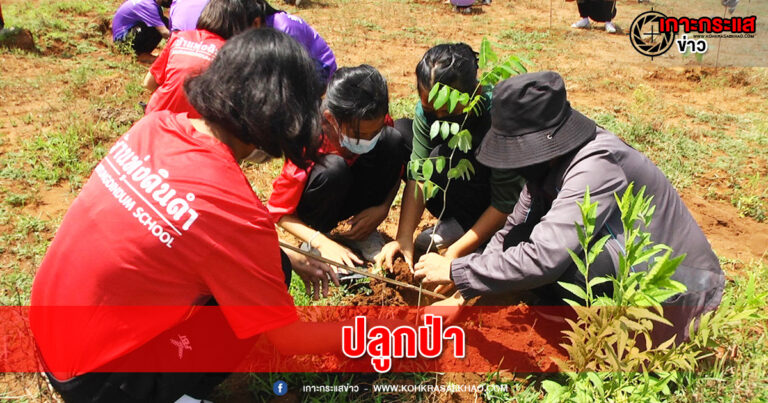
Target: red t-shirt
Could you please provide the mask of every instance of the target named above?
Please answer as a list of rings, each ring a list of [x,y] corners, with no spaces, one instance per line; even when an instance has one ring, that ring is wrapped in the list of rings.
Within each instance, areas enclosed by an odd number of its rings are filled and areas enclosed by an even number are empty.
[[[290,161],[285,160],[281,174],[273,181],[273,190],[267,204],[267,208],[276,223],[283,216],[295,213],[312,169],[312,165],[305,170],[299,168]],[[342,155],[339,150],[331,141],[326,141],[320,149],[319,154],[323,155],[328,154]],[[385,118],[385,125],[393,127],[394,123],[388,113]],[[344,158],[348,166],[352,165],[358,156],[351,158]]]
[[[219,36],[206,30],[176,31],[170,39],[160,55],[151,66],[150,72],[159,86],[153,93],[146,107],[146,113],[157,111],[166,110],[177,113],[187,112],[192,119],[200,116],[189,103],[184,92],[183,83],[188,77],[196,75],[204,71],[215,57],[218,51],[224,44],[225,40]]]
[[[118,140],[97,167],[67,212],[34,280],[31,298],[31,325],[44,359],[63,379],[88,372],[133,350],[184,320],[194,305],[214,296],[237,337],[245,338],[298,320],[292,300],[285,287],[277,236],[272,219],[251,188],[229,148],[215,138],[195,131],[186,115],[164,111],[146,115]],[[66,321],[34,312],[36,306],[87,306],[101,307]],[[158,313],[141,319],[121,316],[108,308],[116,306],[179,307],[179,310],[159,309]],[[237,307],[258,307],[247,312]],[[62,363],[66,363],[66,371],[61,370]]]

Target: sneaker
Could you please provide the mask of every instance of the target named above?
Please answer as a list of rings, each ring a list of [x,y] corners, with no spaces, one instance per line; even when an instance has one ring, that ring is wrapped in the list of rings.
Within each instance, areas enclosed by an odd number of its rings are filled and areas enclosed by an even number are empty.
[[[375,257],[381,250],[385,244],[384,239],[378,231],[374,231],[365,239],[359,241],[351,240],[347,241],[353,248],[358,250],[363,259],[367,261],[373,262]]]
[[[451,218],[446,220],[438,222],[437,228],[437,232],[434,231],[434,227],[422,231],[416,238],[414,244],[416,248],[423,250],[427,250],[431,241],[434,241],[433,246],[438,249],[442,249],[448,247],[464,235],[465,231],[455,219]]]
[[[590,23],[589,18],[584,18],[576,22],[571,25],[572,28],[586,28],[590,26]]]
[[[608,33],[616,33],[617,29],[615,25],[611,22],[610,21],[605,23],[605,31]]]

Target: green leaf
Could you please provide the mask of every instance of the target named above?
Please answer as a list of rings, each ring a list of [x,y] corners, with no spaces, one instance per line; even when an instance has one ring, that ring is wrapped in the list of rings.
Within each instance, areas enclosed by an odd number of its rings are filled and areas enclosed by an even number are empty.
[[[541,386],[545,390],[547,394],[547,398],[554,399],[551,401],[558,401],[559,397],[566,391],[567,387],[550,380],[543,380]]]
[[[527,69],[525,68],[521,62],[521,59],[515,56],[510,56],[508,60],[508,62],[512,68],[516,71],[517,74],[522,74],[527,73]]]
[[[409,162],[412,177],[415,179],[419,177],[420,160],[413,160]]]
[[[462,152],[467,153],[471,148],[471,135],[468,130],[463,130],[461,135],[457,134],[456,138],[457,137],[459,138],[458,147]]]
[[[602,394],[604,393],[603,386],[603,380],[594,372],[589,372],[588,371],[587,376],[591,382],[595,387]]]
[[[571,257],[571,258],[577,267],[578,271],[583,275],[587,274],[586,273],[586,270],[585,265],[581,258],[573,251],[571,249],[567,249],[567,251]]]
[[[459,141],[460,137],[458,136],[453,136],[448,142],[448,147],[451,149],[456,149],[458,146]]]
[[[481,42],[479,58],[478,65],[480,69],[484,69],[488,67],[489,63],[495,62],[498,58],[495,52],[494,52],[488,39],[484,37]]]
[[[461,93],[460,91],[453,89],[451,89],[449,97],[449,101],[448,110],[449,113],[453,113],[454,110],[459,101]]]
[[[586,301],[587,297],[586,293],[584,289],[577,285],[565,282],[562,282],[558,281],[559,285],[567,290],[581,299]]]
[[[430,139],[434,139],[440,132],[440,126],[441,126],[439,121],[434,121],[432,125],[431,126],[429,135]]]
[[[451,123],[451,125],[450,130],[451,134],[456,135],[458,132],[459,134],[460,126],[459,124],[454,122],[455,123]]]
[[[450,133],[451,125],[451,123],[446,121],[442,121],[441,123],[440,132],[442,139],[446,139]]]
[[[441,156],[437,158],[435,162],[435,168],[438,173],[442,173],[443,170],[446,164],[446,158]]]
[[[459,103],[464,106],[465,106],[469,103],[470,97],[470,95],[466,93],[461,93],[459,97]]]
[[[448,179],[456,179],[460,177],[460,173],[458,169],[454,167],[454,168],[449,169],[447,176]]]
[[[610,239],[610,235],[606,235],[591,246],[589,250],[589,254],[587,260],[589,264],[593,263],[601,251],[603,251],[605,243]]]
[[[612,281],[612,279],[608,277],[596,277],[589,281],[589,287],[591,288],[604,283]]]
[[[435,83],[431,89],[428,96],[428,101],[431,102],[432,102],[434,98],[437,94],[440,88],[440,83]]]
[[[433,103],[433,108],[436,110],[440,109],[443,106],[447,103],[449,95],[450,88],[447,86],[442,86],[442,87],[439,91],[435,100]]]
[[[432,192],[433,186],[434,188],[434,183],[428,180],[424,183],[423,190],[423,194],[425,202],[429,198],[429,196]]]
[[[431,160],[427,159],[426,161],[425,159],[422,169],[422,173],[425,180],[428,181],[430,180],[433,173],[433,164]]]
[[[440,189],[440,187],[435,184],[430,191],[428,198],[432,198],[435,197]]]

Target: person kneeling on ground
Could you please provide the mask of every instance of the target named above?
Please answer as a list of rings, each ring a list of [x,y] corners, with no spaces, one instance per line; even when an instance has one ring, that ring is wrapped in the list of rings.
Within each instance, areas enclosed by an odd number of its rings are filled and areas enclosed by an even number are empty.
[[[112,27],[113,39],[114,43],[129,41],[132,48],[141,61],[151,59],[151,53],[157,46],[163,38],[169,38],[168,19],[163,15],[162,7],[170,7],[170,0],[126,0],[118,9],[113,18]]]
[[[327,277],[336,278],[330,267],[316,264],[296,253],[281,254],[273,220],[252,189],[238,163],[244,160],[259,162],[283,155],[299,167],[307,166],[318,126],[321,88],[316,79],[313,61],[295,40],[272,29],[248,30],[226,42],[206,72],[185,82],[188,99],[202,117],[198,119],[165,111],[151,113],[140,120],[109,150],[67,212],[35,277],[31,292],[30,325],[50,381],[66,402],[169,402],[202,399],[227,375],[190,372],[157,374],[158,368],[203,355],[210,366],[233,361],[233,365],[215,368],[235,368],[262,333],[283,353],[302,354],[340,351],[341,323],[299,323],[288,287],[292,266],[303,279],[322,277],[327,292]],[[203,322],[203,333],[187,338],[186,326],[203,312],[199,305],[218,305],[219,322]],[[55,310],[74,307],[77,311]]]
[[[448,188],[447,194],[441,193],[425,202],[422,195],[424,183],[407,170],[409,176],[404,192],[396,239],[385,246],[376,258],[377,264],[391,267],[395,256],[400,252],[409,266],[413,267],[414,249],[427,250],[431,244],[436,249],[447,248],[446,255],[455,258],[474,252],[488,241],[494,233],[504,225],[507,215],[511,213],[523,185],[523,179],[513,170],[489,168],[477,161],[474,152],[453,151],[448,145],[449,140],[441,137],[430,138],[430,128],[436,120],[459,123],[472,134],[472,150],[477,148],[491,126],[491,87],[478,87],[477,66],[477,54],[465,43],[439,44],[428,50],[416,68],[417,85],[420,101],[416,106],[413,120],[400,118],[394,124],[411,147],[410,162],[415,162],[442,157],[446,159],[453,154],[453,165],[433,174],[430,180],[442,188]],[[435,110],[427,96],[436,82],[469,94],[481,94],[482,99],[478,105],[477,112],[463,113],[460,105],[450,114],[447,105]],[[467,180],[454,178],[447,187],[449,168],[455,167],[461,159],[470,162],[474,174]],[[436,226],[421,232],[414,241],[414,234],[425,208],[435,217],[442,217]]]
[[[450,303],[458,304],[474,296],[531,291],[540,297],[539,305],[562,305],[564,298],[579,300],[556,283],[561,281],[585,286],[585,281],[567,251],[582,253],[574,224],[582,221],[579,205],[589,188],[591,202],[597,202],[595,239],[611,235],[603,251],[590,266],[590,275],[597,277],[616,276],[620,252],[624,237],[621,215],[614,195],[623,193],[632,182],[637,190],[644,186],[656,205],[655,214],[648,229],[654,242],[668,245],[678,255],[687,255],[672,278],[686,285],[687,291],[668,300],[663,304],[676,306],[671,319],[675,329],[666,327],[666,332],[674,332],[680,342],[687,336],[688,324],[693,318],[718,306],[722,297],[724,278],[717,256],[676,191],[664,175],[649,159],[614,135],[570,107],[562,78],[555,72],[540,72],[510,78],[499,84],[494,91],[493,125],[477,153],[478,160],[489,167],[516,169],[528,182],[504,228],[497,232],[482,254],[476,253],[454,260],[433,253],[423,256],[416,266],[415,278],[430,284],[454,283],[460,293]],[[595,293],[611,294],[610,282],[595,287]],[[672,334],[659,334],[660,340],[667,340]]]
[[[199,19],[196,30],[176,32],[168,42],[160,55],[153,63],[143,81],[143,85],[153,92],[144,113],[166,110],[176,113],[187,112],[190,118],[199,118],[199,114],[189,103],[184,92],[183,83],[189,77],[199,74],[207,68],[227,39],[250,27],[245,14],[245,8],[242,0],[211,0],[205,7]]]
[[[342,221],[350,218],[351,228],[340,234],[368,260],[372,260],[385,243],[376,228],[386,217],[399,187],[406,151],[402,136],[392,127],[393,121],[388,117],[389,103],[387,83],[383,76],[371,65],[340,68],[329,83],[322,106],[322,118],[323,144],[319,163],[305,170],[286,160],[281,175],[273,182],[273,190],[267,206],[277,223],[304,242],[307,250],[314,248],[325,258],[351,266],[364,263],[354,253],[326,235]]]

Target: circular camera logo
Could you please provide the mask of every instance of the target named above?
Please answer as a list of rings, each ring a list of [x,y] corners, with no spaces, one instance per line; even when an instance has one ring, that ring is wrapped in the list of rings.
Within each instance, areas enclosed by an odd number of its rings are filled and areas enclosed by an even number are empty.
[[[667,52],[674,45],[675,32],[660,32],[660,20],[666,18],[666,15],[656,11],[651,10],[638,15],[631,25],[629,34],[631,43],[636,50],[641,54],[652,58],[660,56]]]

